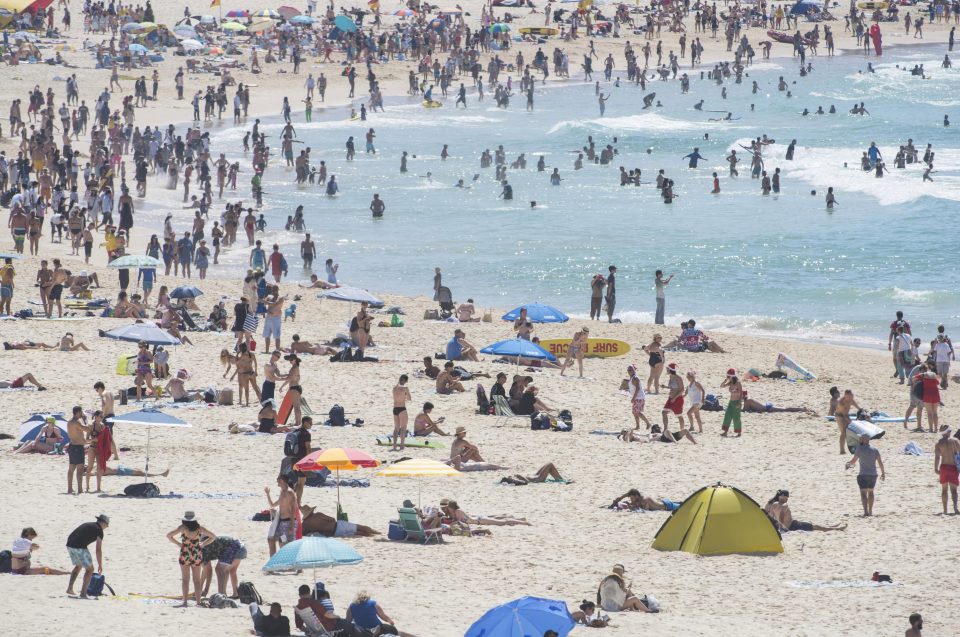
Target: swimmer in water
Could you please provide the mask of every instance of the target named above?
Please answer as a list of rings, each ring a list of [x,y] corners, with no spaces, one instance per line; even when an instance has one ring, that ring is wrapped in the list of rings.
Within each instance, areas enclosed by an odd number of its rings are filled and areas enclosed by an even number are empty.
[[[702,111],[704,103],[704,99],[702,99],[694,105],[694,109],[700,111]]]
[[[711,190],[711,194],[720,194],[720,184],[717,172],[712,172],[713,182],[713,189]]]

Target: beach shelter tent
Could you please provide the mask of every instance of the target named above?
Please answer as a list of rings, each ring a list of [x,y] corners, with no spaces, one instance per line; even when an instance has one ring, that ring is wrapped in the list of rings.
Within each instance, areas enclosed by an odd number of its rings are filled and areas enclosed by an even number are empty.
[[[568,321],[569,317],[559,309],[537,302],[519,306],[502,316],[502,320],[514,322],[519,317],[521,309],[527,309],[527,319],[533,323],[563,323]]]
[[[18,435],[20,442],[25,443],[35,440],[46,423],[47,416],[55,418],[55,425],[60,431],[65,441],[68,437],[67,430],[67,422],[62,413],[35,413],[20,425]]]
[[[671,515],[658,531],[652,543],[652,548],[665,551],[681,551],[704,555],[749,554],[770,554],[783,552],[781,536],[760,506],[740,489],[719,484],[702,488],[690,496]]]

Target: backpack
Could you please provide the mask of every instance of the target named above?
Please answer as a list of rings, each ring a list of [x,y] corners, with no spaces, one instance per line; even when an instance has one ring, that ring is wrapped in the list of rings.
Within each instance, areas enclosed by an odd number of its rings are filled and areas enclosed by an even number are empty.
[[[648,608],[650,612],[654,613],[658,613],[661,609],[661,605],[659,601],[651,594],[647,594],[642,597],[640,601]]]
[[[339,427],[346,426],[345,413],[344,408],[338,404],[335,404],[329,411],[328,415],[329,417],[329,425]]]
[[[482,385],[477,384],[476,394],[478,409],[478,413],[483,414],[488,414],[490,410],[490,402],[487,397],[486,392]]]
[[[703,405],[701,407],[701,411],[723,411],[723,408],[720,403],[718,398],[714,394],[709,394],[705,397]]]
[[[153,483],[138,483],[129,485],[124,488],[124,495],[129,497],[146,498],[159,497],[161,493],[158,487]]]
[[[8,550],[3,550],[5,551],[0,551],[0,573],[10,573],[12,569],[12,552]]]
[[[539,412],[538,413],[531,415],[531,430],[547,430],[551,429],[551,422],[550,417],[547,413]]]
[[[564,409],[559,412],[558,416],[558,420],[562,421],[572,427],[573,421],[572,414],[569,409]]]
[[[249,582],[239,582],[238,589],[239,600],[241,604],[246,605],[253,603],[260,605],[263,603],[262,598],[256,589],[253,583]]]
[[[300,429],[298,428],[287,433],[284,440],[284,455],[287,457],[295,458],[299,457],[301,453]]]
[[[107,584],[103,575],[99,573],[94,573],[91,578],[87,592],[87,596],[98,597],[104,594],[104,588],[108,589],[111,595],[115,596],[114,590]]]

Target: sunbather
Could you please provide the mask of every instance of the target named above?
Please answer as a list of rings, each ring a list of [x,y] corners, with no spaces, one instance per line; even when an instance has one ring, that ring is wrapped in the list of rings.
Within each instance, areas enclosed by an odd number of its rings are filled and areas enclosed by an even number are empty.
[[[184,381],[187,377],[185,370],[179,370],[177,375],[169,380],[164,389],[176,403],[185,403],[197,401],[202,401],[204,397],[202,392],[186,390]]]
[[[304,536],[314,533],[318,533],[327,537],[372,537],[380,535],[380,532],[370,527],[336,519],[315,510],[315,507],[299,505],[302,518],[302,531]]]
[[[765,511],[781,532],[794,531],[843,531],[847,528],[847,524],[841,524],[829,526],[822,526],[800,521],[793,518],[788,504],[789,490],[778,490],[775,496],[768,501],[764,508]]]
[[[68,331],[59,341],[58,347],[59,351],[65,352],[86,351],[91,351],[83,342],[75,342],[73,334]]]
[[[445,462],[461,472],[491,471],[504,470],[509,468],[505,466],[502,466],[487,462],[482,462],[462,461],[458,459],[452,459]]]
[[[661,510],[672,511],[679,507],[679,504],[665,498],[661,498],[655,499],[647,496],[643,496],[637,489],[633,488],[626,493],[614,499],[609,508],[614,509],[624,509],[634,511],[659,511]]]
[[[583,600],[579,606],[579,610],[571,613],[571,616],[576,624],[590,627],[601,628],[609,626],[609,617],[598,610],[595,604],[587,600]]]
[[[519,518],[502,514],[486,516],[471,516],[462,510],[455,500],[442,499],[439,506],[442,516],[441,521],[446,524],[453,522],[459,522],[465,524],[492,525],[504,526],[519,525],[532,526],[525,518]]]
[[[598,588],[597,597],[597,602],[602,609],[609,612],[616,611],[630,611],[651,612],[631,590],[630,583],[625,578],[625,567],[619,563],[613,566],[613,572],[602,579]]]
[[[453,371],[454,365],[452,361],[448,361],[444,366],[443,371],[437,376],[436,383],[436,393],[441,394],[448,395],[454,392],[464,392],[465,388],[457,379]]]
[[[770,403],[762,403],[752,398],[744,398],[742,405],[742,411],[754,413],[806,413],[816,416],[817,414],[812,409],[805,407],[777,407]]]
[[[60,429],[56,424],[56,419],[52,416],[48,416],[45,420],[45,424],[41,428],[34,440],[28,441],[16,449],[15,453],[41,453],[46,454],[55,450],[57,444],[64,445],[65,441],[64,437]]]
[[[22,530],[20,537],[13,541],[11,549],[11,573],[21,575],[69,575],[71,572],[32,564],[32,552],[41,547],[33,541],[39,535],[31,526]]]
[[[690,431],[682,428],[677,432],[662,432],[659,425],[652,425],[650,433],[641,433],[633,429],[623,429],[617,437],[625,442],[657,442],[672,443],[679,442],[685,438],[689,440],[694,444],[698,444]]]
[[[4,349],[9,351],[12,350],[18,351],[35,350],[47,350],[54,349],[56,346],[49,345],[28,340],[16,343],[4,342]]]
[[[516,486],[521,486],[533,483],[542,483],[549,481],[570,483],[573,480],[565,480],[552,462],[541,466],[533,476],[524,476],[517,474],[507,476],[501,479],[501,483],[510,484]]]
[[[315,344],[309,341],[305,341],[301,340],[299,335],[293,334],[290,347],[283,352],[287,353],[321,355],[334,355],[339,353],[339,349],[327,345]]]
[[[467,461],[478,462],[485,462],[480,454],[478,447],[466,440],[466,435],[467,431],[465,427],[458,426],[455,433],[456,438],[451,445],[450,457],[451,461],[463,462]]]
[[[40,384],[38,380],[30,373],[27,373],[11,381],[0,381],[0,389],[19,389],[25,387],[26,383],[30,383],[36,387],[38,391],[45,391],[46,387]]]

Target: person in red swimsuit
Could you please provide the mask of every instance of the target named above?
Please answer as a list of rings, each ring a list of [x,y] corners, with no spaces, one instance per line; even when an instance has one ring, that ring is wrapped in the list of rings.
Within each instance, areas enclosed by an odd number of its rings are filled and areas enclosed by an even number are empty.
[[[940,402],[940,379],[936,372],[935,363],[927,363],[927,370],[918,374],[915,378],[917,381],[922,383],[924,407],[927,413],[928,419],[928,430],[935,433],[938,429],[938,409]]]

